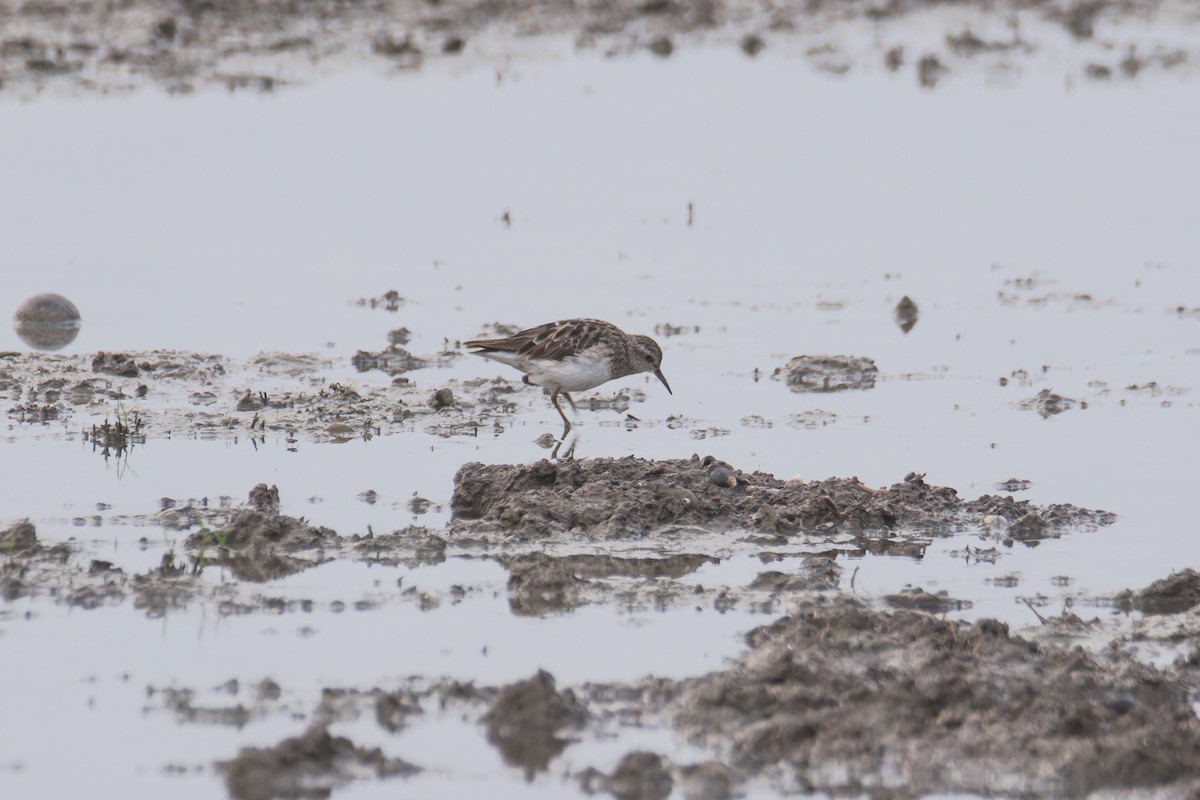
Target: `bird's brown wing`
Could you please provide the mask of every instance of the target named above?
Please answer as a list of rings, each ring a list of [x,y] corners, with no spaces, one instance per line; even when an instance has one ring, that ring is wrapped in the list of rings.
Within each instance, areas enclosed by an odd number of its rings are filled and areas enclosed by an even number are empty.
[[[585,319],[572,319],[545,324],[521,331],[508,338],[489,340],[476,340],[465,342],[465,346],[490,351],[513,352],[531,359],[560,360],[583,351],[597,343],[608,332],[616,329],[610,324],[599,320]]]

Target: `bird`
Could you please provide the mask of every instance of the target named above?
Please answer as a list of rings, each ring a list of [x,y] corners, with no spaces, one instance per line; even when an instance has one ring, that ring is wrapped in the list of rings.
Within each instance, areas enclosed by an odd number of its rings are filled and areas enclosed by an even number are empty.
[[[463,343],[474,354],[512,366],[524,373],[523,382],[550,390],[551,402],[564,421],[564,438],[573,426],[557,401],[561,394],[576,409],[569,392],[591,389],[616,378],[644,372],[653,373],[672,395],[672,390],[661,370],[662,350],[652,338],[642,335],[630,335],[609,322],[586,318],[573,318],[536,326],[504,338],[471,340]]]

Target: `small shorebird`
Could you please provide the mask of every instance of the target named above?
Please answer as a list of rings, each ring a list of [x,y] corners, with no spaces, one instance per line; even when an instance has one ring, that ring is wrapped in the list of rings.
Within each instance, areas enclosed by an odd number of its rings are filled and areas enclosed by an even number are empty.
[[[648,336],[627,334],[612,324],[594,319],[569,319],[524,330],[506,338],[473,340],[463,343],[476,354],[514,367],[525,373],[523,380],[526,384],[540,386],[550,390],[552,403],[564,421],[564,437],[572,425],[557,401],[560,394],[575,408],[569,392],[591,389],[616,378],[651,371],[671,393],[670,387],[661,370],[662,352],[657,343]]]

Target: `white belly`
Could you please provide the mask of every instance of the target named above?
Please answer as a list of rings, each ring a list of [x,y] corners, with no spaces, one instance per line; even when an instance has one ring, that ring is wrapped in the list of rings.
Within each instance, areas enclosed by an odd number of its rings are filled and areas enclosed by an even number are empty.
[[[610,365],[605,361],[595,361],[578,357],[570,357],[562,361],[536,360],[529,361],[530,370],[528,374],[530,383],[552,389],[557,388],[565,392],[580,391],[594,388],[610,380],[612,376]]]
[[[498,352],[478,353],[485,357],[514,367],[526,373],[530,383],[550,389],[557,389],[568,392],[585,390],[594,388],[612,379],[610,364],[605,358],[591,359],[585,357],[573,356],[562,361],[538,359],[529,359],[512,353]]]

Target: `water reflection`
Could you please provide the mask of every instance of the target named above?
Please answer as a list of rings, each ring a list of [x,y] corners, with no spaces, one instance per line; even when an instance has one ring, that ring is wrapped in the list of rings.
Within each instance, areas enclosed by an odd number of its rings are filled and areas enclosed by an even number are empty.
[[[59,294],[48,293],[34,296],[25,301],[13,315],[14,329],[20,339],[31,348],[48,351],[60,350],[73,342],[78,335],[81,324],[81,318],[78,309],[71,301]]]

